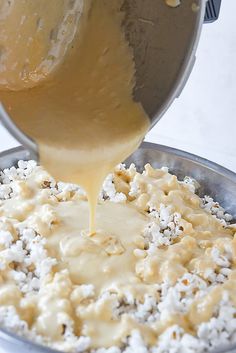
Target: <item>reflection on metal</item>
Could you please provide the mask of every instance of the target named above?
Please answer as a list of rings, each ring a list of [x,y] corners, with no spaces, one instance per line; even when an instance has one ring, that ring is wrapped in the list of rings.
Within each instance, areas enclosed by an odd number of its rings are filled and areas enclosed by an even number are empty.
[[[123,24],[126,36],[129,43],[133,50],[136,70],[136,84],[134,92],[135,100],[141,103],[152,122],[152,126],[158,121],[173,101],[181,92],[185,84],[193,66],[194,60],[205,12],[205,0],[182,0],[180,6],[173,8],[167,6],[164,0],[125,0],[122,9],[125,13],[125,19]]]

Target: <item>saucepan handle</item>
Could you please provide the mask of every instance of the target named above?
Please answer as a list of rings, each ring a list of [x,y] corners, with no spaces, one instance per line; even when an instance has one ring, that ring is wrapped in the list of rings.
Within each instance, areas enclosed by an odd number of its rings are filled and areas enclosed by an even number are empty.
[[[221,0],[208,0],[206,4],[206,10],[205,14],[204,23],[211,23],[217,20],[219,16],[220,8],[221,4]]]

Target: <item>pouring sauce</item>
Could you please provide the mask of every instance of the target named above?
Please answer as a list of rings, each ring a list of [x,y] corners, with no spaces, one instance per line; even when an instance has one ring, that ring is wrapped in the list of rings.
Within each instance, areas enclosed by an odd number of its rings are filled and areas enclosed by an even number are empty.
[[[37,142],[39,151],[40,161],[55,178],[68,182],[78,183],[86,190],[90,208],[90,234],[95,233],[95,212],[98,194],[105,176],[120,162],[130,155],[140,144],[149,127],[149,121],[140,104],[135,102],[132,95],[134,84],[135,70],[131,50],[126,42],[122,28],[123,15],[120,10],[123,0],[95,0],[84,3],[80,0],[68,1],[48,0],[10,1],[0,0],[0,46],[1,50],[0,67],[0,99],[6,110],[19,128]]]

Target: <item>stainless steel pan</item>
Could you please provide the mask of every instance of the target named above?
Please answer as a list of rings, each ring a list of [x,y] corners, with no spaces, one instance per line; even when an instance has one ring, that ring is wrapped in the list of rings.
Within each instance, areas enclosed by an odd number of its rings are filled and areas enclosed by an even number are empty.
[[[182,178],[187,175],[196,178],[201,185],[200,192],[201,195],[207,194],[211,196],[216,200],[220,202],[223,207],[236,218],[236,174],[214,163],[200,157],[172,148],[160,145],[148,143],[143,143],[139,149],[126,161],[127,165],[133,161],[140,170],[146,163],[150,163],[155,167],[168,166],[171,172]],[[35,344],[25,340],[3,330],[0,330],[0,353],[27,353],[31,352],[38,353],[55,353],[55,351]],[[28,151],[23,147],[19,147],[4,152],[0,154],[0,168],[3,169],[15,165],[19,159],[28,160],[30,155]],[[222,348],[211,353],[236,353],[236,344],[230,348]]]
[[[162,117],[175,98],[179,96],[189,76],[194,64],[196,52],[206,9],[206,0],[181,0],[181,5],[175,8],[172,8],[166,5],[165,0],[124,0],[122,9],[125,14],[125,18],[123,24],[125,34],[128,42],[133,51],[136,75],[135,79],[136,83],[134,90],[134,99],[141,103],[151,122],[151,128]],[[23,145],[29,149],[36,159],[38,150],[36,143],[30,137],[25,135],[14,123],[14,116],[10,116],[4,109],[4,102],[1,102],[0,96],[0,118],[2,122],[12,135]]]

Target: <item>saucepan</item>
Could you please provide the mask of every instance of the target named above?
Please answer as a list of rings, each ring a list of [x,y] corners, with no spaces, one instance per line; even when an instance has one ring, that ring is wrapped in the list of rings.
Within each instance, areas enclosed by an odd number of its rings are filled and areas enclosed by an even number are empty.
[[[190,74],[196,59],[196,50],[200,35],[203,22],[209,22],[217,19],[219,12],[221,0],[123,0],[122,10],[125,14],[123,25],[124,31],[128,42],[133,51],[136,72],[134,92],[133,93],[135,101],[140,102],[151,121],[151,129],[163,115],[171,104],[180,94]],[[0,98],[0,119],[5,126],[14,137],[31,152],[32,157],[38,158],[37,147],[36,143],[23,133],[14,123],[4,109]]]
[[[187,175],[196,179],[201,185],[199,192],[201,197],[206,194],[212,197],[217,201],[236,219],[236,174],[219,165],[202,158],[183,151],[160,145],[148,143],[143,143],[140,148],[127,159],[126,164],[135,163],[140,171],[146,163],[150,163],[155,167],[167,166],[171,172],[177,175],[180,179]],[[31,352],[38,353],[56,353],[56,351],[35,344],[2,329],[0,329],[0,353],[10,353],[14,352],[23,353],[27,353]],[[8,168],[16,164],[18,160],[28,160],[30,157],[30,152],[23,147],[19,147],[0,153],[0,169]],[[212,353],[236,353],[236,344],[231,347],[222,347],[216,351],[212,351]]]

